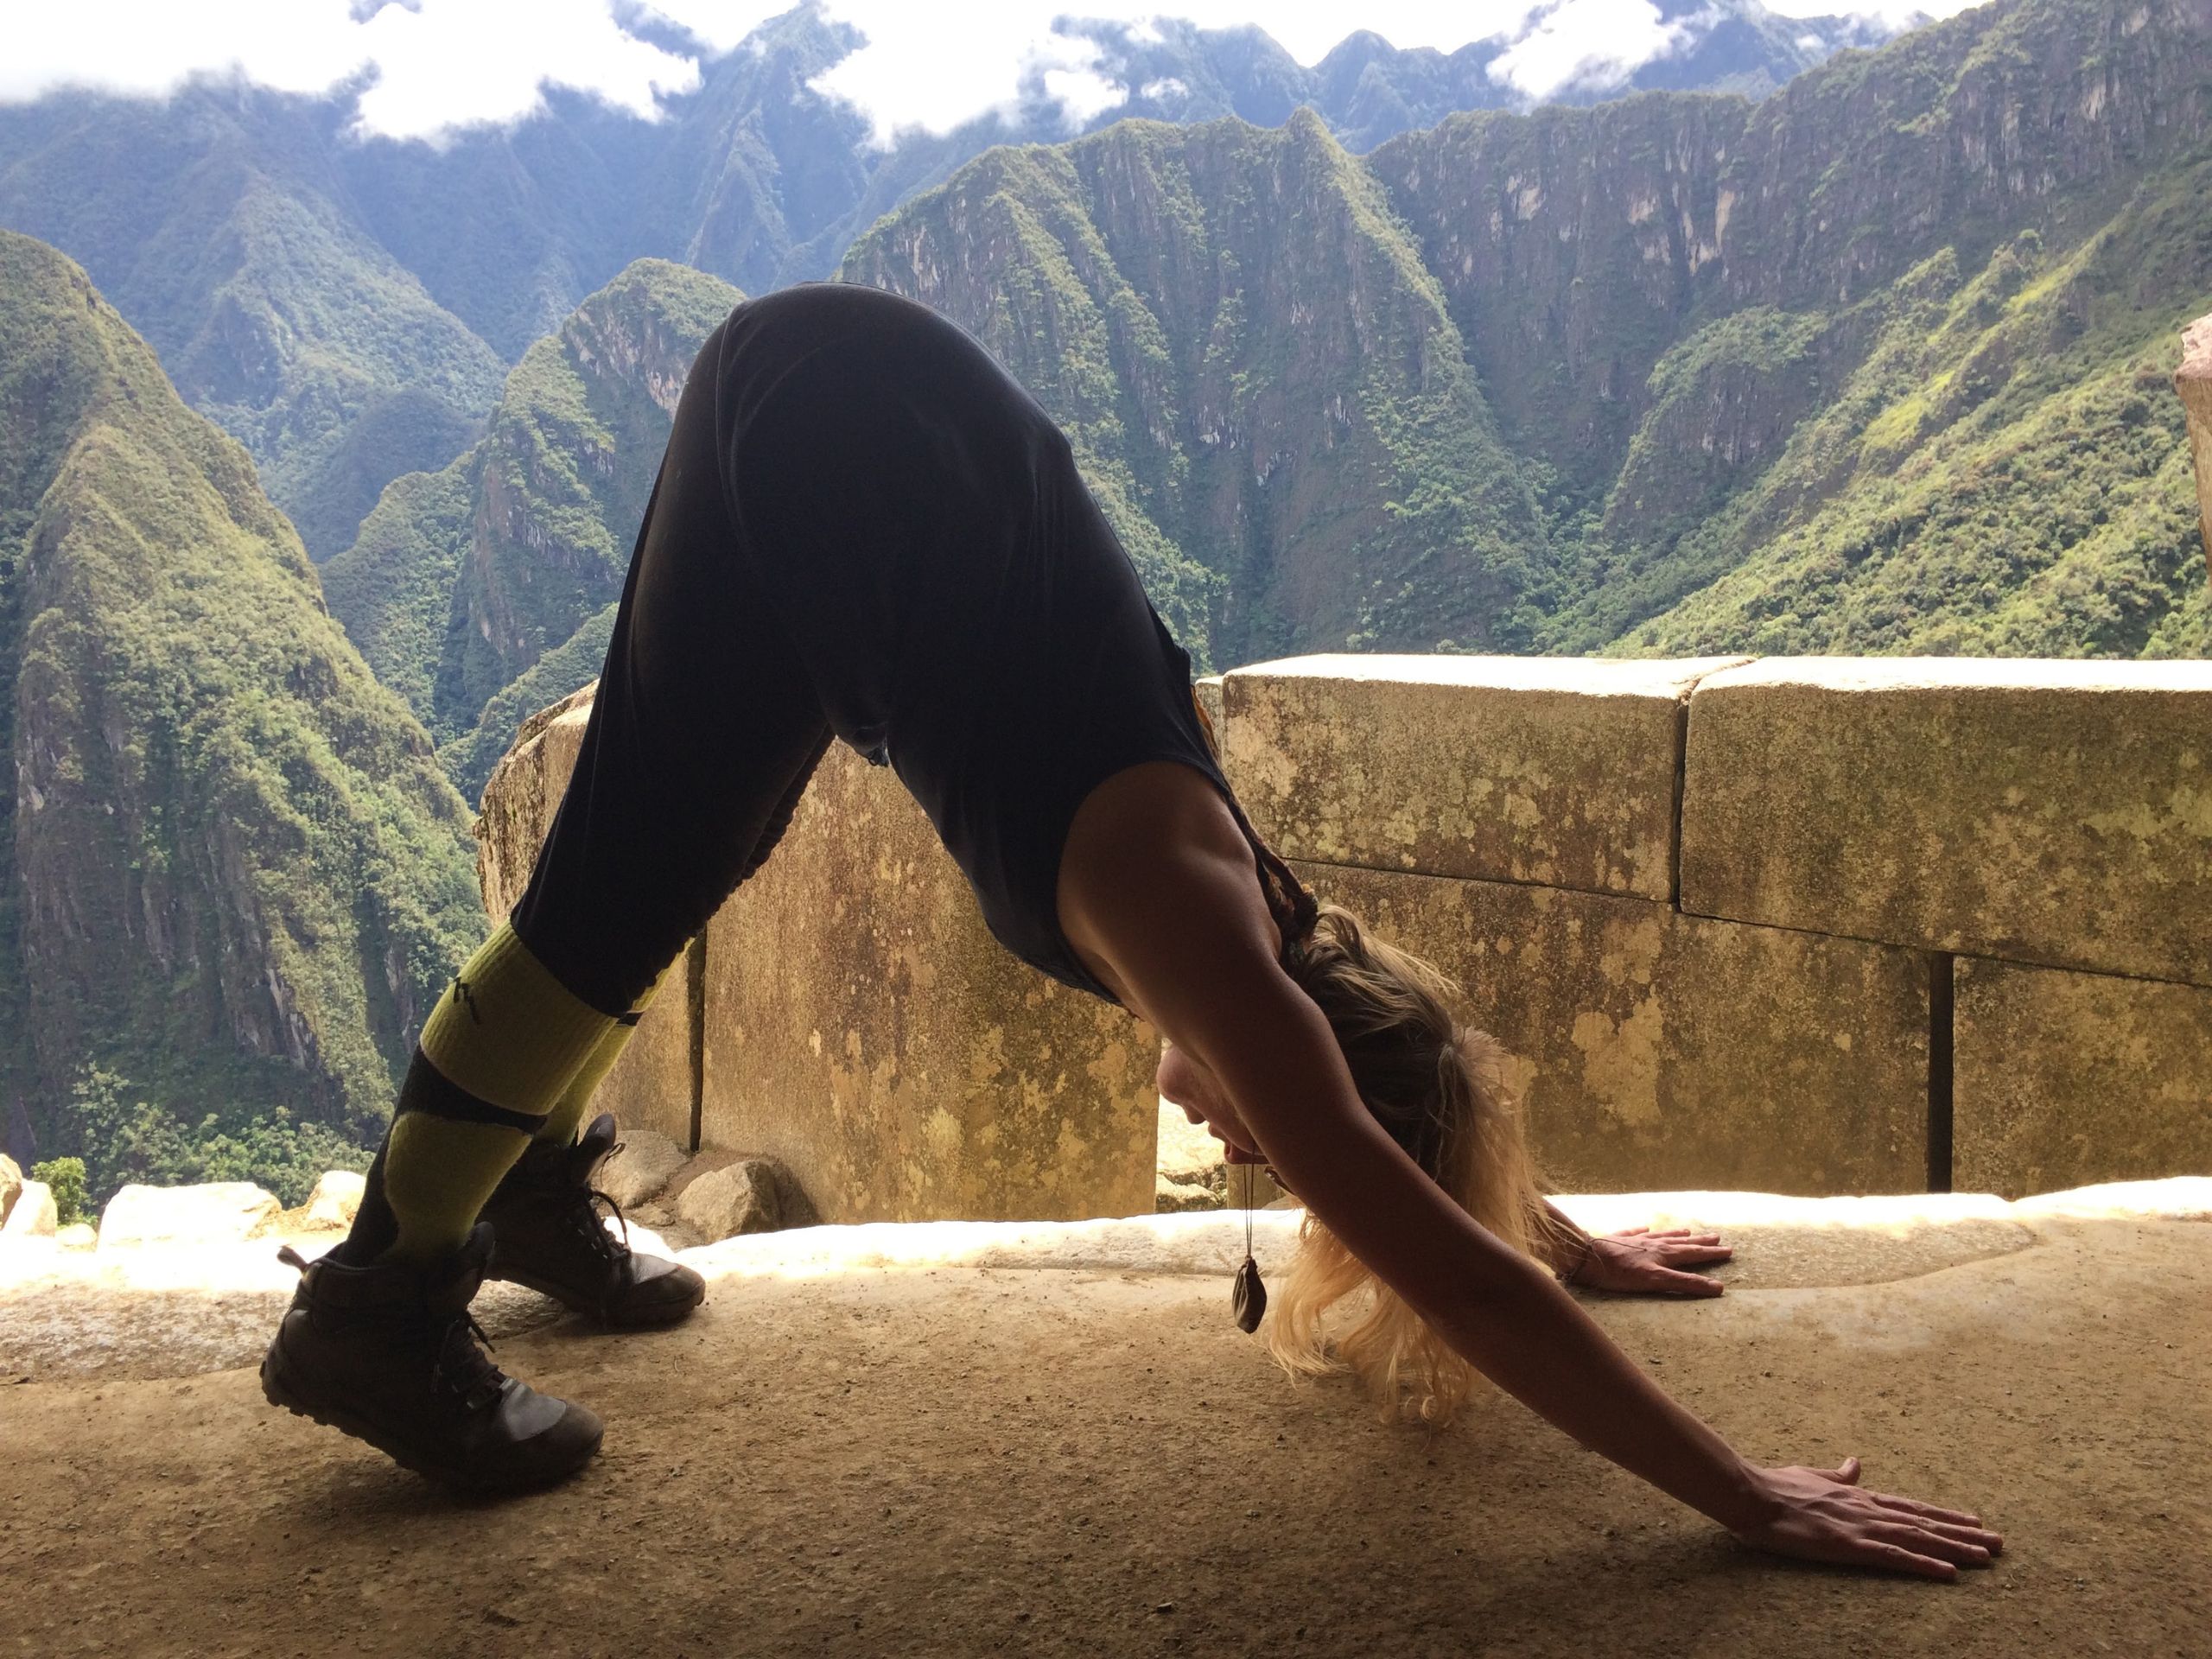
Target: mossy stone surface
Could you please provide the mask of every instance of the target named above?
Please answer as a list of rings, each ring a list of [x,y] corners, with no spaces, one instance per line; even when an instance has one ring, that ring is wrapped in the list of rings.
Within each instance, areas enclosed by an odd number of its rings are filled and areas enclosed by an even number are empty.
[[[1339,864],[1669,899],[1673,886],[1675,809],[1682,705],[1700,677],[1738,658],[1643,662],[1456,656],[1319,655],[1238,669],[1223,679],[1229,775],[1255,826],[1284,855]]]
[[[769,1154],[785,1161],[828,1222],[1071,1218],[1148,1213],[1154,1203],[1157,1039],[1149,1027],[1100,1000],[1058,983],[1015,959],[988,933],[972,893],[925,815],[888,769],[874,768],[840,744],[825,757],[773,856],[727,901],[708,927],[704,991],[702,1145]]]
[[[2212,989],[1978,959],[1961,959],[1955,969],[1955,1187],[2015,1197],[2110,1182],[2212,1173]]]
[[[1771,658],[1715,674],[1700,683],[1690,702],[1682,820],[1681,906],[1687,912],[1923,948],[2212,986],[2212,664],[1971,659]]]
[[[1463,983],[1467,1020],[1493,1034],[1508,1051],[1505,1083],[1522,1101],[1532,1146],[1549,1177],[1564,1191],[1594,1192],[1677,1188],[1742,1189],[1810,1195],[1921,1192],[1926,1179],[1929,963],[1922,954],[1854,941],[1683,916],[1660,903],[1514,885],[1307,865],[1297,868],[1321,897],[1352,908],[1383,938],[1430,958]]]

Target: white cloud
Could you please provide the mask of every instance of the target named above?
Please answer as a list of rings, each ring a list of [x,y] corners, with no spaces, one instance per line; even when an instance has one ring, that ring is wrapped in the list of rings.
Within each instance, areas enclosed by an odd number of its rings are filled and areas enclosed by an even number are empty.
[[[1651,0],[1564,0],[1535,19],[1534,26],[1509,47],[1489,66],[1491,77],[1538,102],[1572,88],[1604,90],[1622,85],[1642,65],[1674,54],[1690,41],[1700,29],[1694,18],[1671,22],[1663,20]]]
[[[642,41],[617,25],[607,0],[414,0],[379,6],[352,0],[10,0],[6,54],[0,57],[0,100],[25,100],[64,86],[93,86],[126,94],[163,96],[193,75],[237,76],[285,92],[318,93],[359,75],[370,83],[360,102],[360,124],[370,130],[397,137],[426,137],[469,124],[512,121],[537,107],[547,82],[588,92],[621,107],[651,114],[656,96],[696,85],[697,65]]]
[[[158,97],[194,74],[235,75],[283,90],[313,93],[359,78],[363,128],[400,137],[429,137],[468,124],[512,121],[538,107],[547,84],[585,91],[621,108],[651,115],[659,98],[696,85],[696,62],[639,38],[621,22],[643,6],[688,30],[711,51],[728,51],[790,0],[0,0],[7,13],[0,64],[0,100],[22,101],[69,84]],[[1163,16],[1213,28],[1257,24],[1302,63],[1314,63],[1355,27],[1376,32],[1398,47],[1452,49],[1483,38],[1512,39],[1502,71],[1517,89],[1535,97],[1580,80],[1618,81],[1680,37],[1645,0],[1364,0],[1356,11],[1333,0],[817,0],[828,16],[855,27],[868,41],[816,83],[866,113],[880,143],[903,128],[942,132],[1044,92],[1072,128],[1111,111],[1121,100],[1095,43],[1053,27],[1065,15],[1124,22],[1154,40]],[[1948,15],[1967,0],[1876,0],[1866,9]],[[1837,10],[1839,0],[1767,0],[1772,10],[1800,16]]]

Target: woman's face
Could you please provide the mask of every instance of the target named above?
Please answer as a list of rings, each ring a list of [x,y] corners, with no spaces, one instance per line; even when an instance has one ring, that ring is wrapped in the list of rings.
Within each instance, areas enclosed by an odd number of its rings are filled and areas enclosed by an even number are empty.
[[[1192,1123],[1205,1122],[1214,1137],[1222,1141],[1232,1162],[1261,1162],[1258,1148],[1216,1077],[1199,1062],[1172,1045],[1164,1043],[1156,1077],[1159,1094],[1169,1103],[1183,1109]]]

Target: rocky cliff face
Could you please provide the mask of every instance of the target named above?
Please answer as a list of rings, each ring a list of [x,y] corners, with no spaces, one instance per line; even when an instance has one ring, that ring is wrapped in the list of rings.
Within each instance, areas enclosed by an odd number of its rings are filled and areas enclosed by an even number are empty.
[[[360,1135],[379,1122],[423,1014],[479,931],[465,806],[436,769],[426,733],[372,677],[328,614],[297,536],[258,489],[247,453],[180,402],[149,349],[67,259],[32,239],[0,232],[0,556],[6,558],[0,670],[11,730],[12,787],[4,794],[7,908],[0,919],[0,999],[7,1009],[0,1064],[42,1147],[71,1150],[66,1091],[86,1064],[114,1068],[187,1122],[242,1129],[278,1109]]]
[[[652,259],[635,262],[528,351],[510,378],[484,441],[440,474],[404,476],[388,487],[353,546],[322,568],[330,607],[384,682],[399,690],[441,741],[466,741],[497,696],[618,600],[677,397],[701,342],[742,296],[698,271]],[[465,789],[477,790],[512,734],[512,726],[467,747],[470,758],[455,773]]]

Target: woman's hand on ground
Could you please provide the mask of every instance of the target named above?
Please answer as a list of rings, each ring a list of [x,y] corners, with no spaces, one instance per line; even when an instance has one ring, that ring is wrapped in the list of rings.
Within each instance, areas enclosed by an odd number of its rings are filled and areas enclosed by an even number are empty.
[[[1592,1238],[1587,1256],[1570,1281],[1577,1287],[1618,1293],[1685,1296],[1714,1296],[1723,1293],[1720,1281],[1681,1269],[1729,1261],[1733,1250],[1720,1243],[1719,1234],[1692,1234],[1687,1228],[1656,1231],[1640,1227]]]
[[[1859,1460],[1851,1457],[1834,1471],[1794,1466],[1756,1471],[1752,1509],[1758,1518],[1730,1528],[1743,1541],[1770,1553],[1807,1560],[1953,1580],[1960,1566],[1986,1567],[2002,1548],[2001,1535],[1982,1529],[1974,1515],[1859,1488]]]

